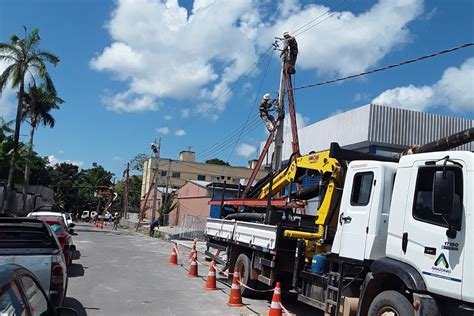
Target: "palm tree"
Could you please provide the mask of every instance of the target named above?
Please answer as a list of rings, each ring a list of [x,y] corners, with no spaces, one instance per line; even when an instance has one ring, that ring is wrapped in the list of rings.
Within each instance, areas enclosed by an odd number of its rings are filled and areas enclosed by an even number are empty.
[[[0,94],[10,80],[13,89],[18,88],[18,101],[15,125],[13,148],[8,176],[5,198],[3,202],[2,212],[6,211],[8,207],[10,195],[13,185],[14,168],[17,155],[21,123],[23,111],[25,88],[25,80],[28,73],[34,82],[35,75],[44,80],[46,89],[56,95],[55,87],[46,68],[46,61],[56,66],[60,60],[56,55],[38,48],[40,41],[39,30],[35,29],[29,34],[24,26],[25,36],[21,40],[17,35],[12,35],[10,43],[0,43],[0,61],[5,62],[7,66],[4,71],[0,75]]]
[[[34,86],[29,88],[29,93],[24,95],[25,103],[25,107],[23,113],[23,120],[29,120],[30,128],[30,134],[27,156],[29,159],[32,155],[33,151],[33,142],[35,130],[41,122],[46,127],[48,126],[53,128],[55,124],[55,120],[50,111],[54,109],[59,109],[59,105],[65,102],[54,94],[47,91],[44,85],[38,87]],[[28,160],[27,159],[25,166],[23,192],[23,213],[26,209],[27,189],[29,184],[30,168]]]

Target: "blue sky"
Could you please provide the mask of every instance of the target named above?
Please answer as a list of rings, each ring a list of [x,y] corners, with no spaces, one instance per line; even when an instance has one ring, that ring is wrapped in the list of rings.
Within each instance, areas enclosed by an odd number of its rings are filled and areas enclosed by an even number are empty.
[[[38,26],[42,39],[41,46],[59,55],[62,60],[58,66],[50,69],[59,94],[66,102],[54,115],[57,121],[54,129],[39,128],[35,138],[35,150],[42,156],[54,156],[55,161],[75,161],[87,169],[94,162],[100,163],[120,177],[125,163],[137,153],[150,153],[149,144],[157,137],[162,137],[162,156],[176,159],[179,152],[191,146],[199,158],[212,158],[216,156],[237,165],[245,165],[247,160],[257,156],[256,147],[266,136],[263,126],[256,125],[235,144],[235,137],[215,150],[209,148],[240,127],[249,115],[254,122],[259,98],[267,91],[272,93],[278,89],[279,61],[275,53],[272,59],[266,57],[250,75],[236,81],[269,47],[274,36],[280,36],[283,31],[292,31],[320,16],[309,27],[314,26],[297,37],[300,49],[295,80],[297,86],[322,81],[415,57],[468,42],[474,42],[474,2],[470,0],[443,1],[402,0],[359,1],[349,0],[311,1],[284,0],[280,1],[169,1],[165,3],[151,0],[130,1],[94,0],[0,0],[0,41],[7,41],[12,33],[22,34],[22,24],[31,29]],[[412,109],[470,118],[474,118],[474,60],[472,47],[451,54],[355,80],[296,92],[295,101],[301,124],[309,124],[343,111],[373,102]],[[0,102],[0,114],[13,119],[15,101],[13,91],[5,91]],[[268,69],[261,91],[257,93],[268,63]],[[22,140],[27,141],[27,129],[25,125],[22,130]]]

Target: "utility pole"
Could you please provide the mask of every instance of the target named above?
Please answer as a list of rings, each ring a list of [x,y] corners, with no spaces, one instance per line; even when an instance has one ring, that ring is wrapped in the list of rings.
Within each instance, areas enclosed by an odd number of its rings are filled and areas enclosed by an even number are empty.
[[[129,188],[129,163],[127,163],[127,167],[125,171],[124,172],[125,180],[124,199],[123,204],[124,202],[123,209],[123,217],[125,220],[128,212],[128,206],[129,200],[128,202]]]
[[[281,121],[276,132],[275,138],[273,155],[272,160],[272,168],[274,172],[278,172],[281,166],[282,158],[283,137],[284,121],[285,120],[281,120]],[[285,70],[285,62],[287,58],[288,53],[289,52],[285,51],[282,57],[282,61],[280,83],[278,100],[279,112],[282,117],[284,117],[285,111],[285,106],[284,102],[285,94],[286,83]]]
[[[168,167],[166,180],[165,195],[165,200],[168,204],[170,197],[169,192],[168,192],[170,176],[171,162],[171,158],[168,162]],[[165,224],[165,220],[164,217],[161,221],[162,226],[166,225]],[[169,217],[168,220],[169,222]]]
[[[151,148],[154,154],[154,156],[156,160],[156,164],[154,164],[153,169],[153,170],[155,174],[154,181],[153,185],[154,185],[152,209],[152,215],[151,219],[152,223],[156,220],[157,200],[158,185],[159,179],[159,164],[160,158],[161,142],[161,138],[158,138],[158,140],[155,139],[155,142],[151,144]]]

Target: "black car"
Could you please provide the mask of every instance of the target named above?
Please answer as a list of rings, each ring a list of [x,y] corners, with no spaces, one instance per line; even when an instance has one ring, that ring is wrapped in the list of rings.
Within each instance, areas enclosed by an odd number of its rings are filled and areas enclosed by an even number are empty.
[[[13,315],[44,316],[77,316],[77,312],[73,309],[64,307],[53,308],[48,298],[35,276],[28,270],[18,265],[12,264],[0,265],[0,315]]]

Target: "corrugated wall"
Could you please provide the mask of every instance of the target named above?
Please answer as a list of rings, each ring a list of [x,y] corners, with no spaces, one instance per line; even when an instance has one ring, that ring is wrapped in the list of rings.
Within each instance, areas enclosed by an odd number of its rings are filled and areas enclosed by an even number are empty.
[[[372,142],[405,146],[409,146],[413,144],[425,144],[449,135],[474,127],[474,120],[472,120],[456,117],[452,117],[389,107],[371,104],[370,109],[370,115],[368,135],[368,140]],[[472,143],[457,148],[460,150],[474,151],[474,146]]]

